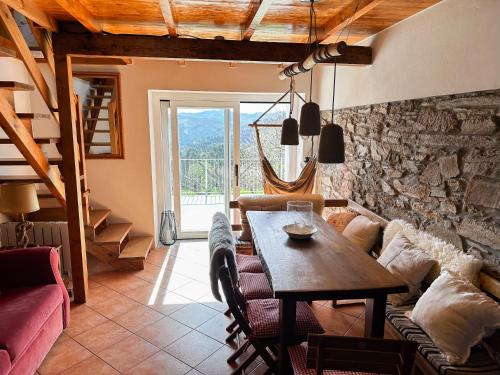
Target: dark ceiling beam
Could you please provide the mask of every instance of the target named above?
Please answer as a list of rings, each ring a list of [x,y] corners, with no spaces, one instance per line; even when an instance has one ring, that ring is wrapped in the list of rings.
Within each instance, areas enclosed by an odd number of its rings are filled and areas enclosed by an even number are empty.
[[[322,32],[318,36],[318,40],[321,42],[325,41],[339,32],[343,28],[347,26],[351,22],[353,22],[367,13],[380,4],[384,0],[356,0],[358,1],[353,1],[339,12],[322,26]]]
[[[64,33],[60,32],[53,34],[53,46],[55,55],[69,55],[109,57],[140,57],[201,60],[275,62],[280,63],[301,61],[304,54],[304,45],[299,43],[279,43],[223,40],[208,40],[184,38],[174,38],[155,36],[125,35],[119,35]]]
[[[90,31],[96,33],[102,32],[102,25],[89,11],[79,0],[55,0],[57,4],[63,8],[67,12]]]
[[[159,0],[160,6],[164,20],[168,30],[169,35],[172,37],[177,37],[177,27],[172,6],[170,0]]]
[[[255,2],[252,3],[252,8],[243,32],[242,40],[250,40],[259,25],[267,12],[272,3],[272,0],[261,0],[258,4]]]

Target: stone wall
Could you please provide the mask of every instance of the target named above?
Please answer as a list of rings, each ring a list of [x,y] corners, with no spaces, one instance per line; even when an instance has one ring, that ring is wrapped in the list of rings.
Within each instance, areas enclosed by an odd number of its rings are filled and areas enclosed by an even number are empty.
[[[396,102],[341,109],[335,112],[336,123],[343,127],[346,145],[346,163],[341,165],[321,165],[320,186],[325,196],[347,197],[389,219],[402,218],[454,244],[465,251],[475,249],[498,268],[500,264],[500,131],[500,90],[495,90]],[[322,118],[325,123],[331,116],[331,111],[322,111]]]

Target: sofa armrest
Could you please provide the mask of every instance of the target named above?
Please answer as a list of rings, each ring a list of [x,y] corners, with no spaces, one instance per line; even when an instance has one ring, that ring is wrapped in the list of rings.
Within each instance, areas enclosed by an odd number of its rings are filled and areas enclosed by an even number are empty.
[[[26,248],[0,251],[0,288],[9,288],[30,287],[39,285],[56,284],[60,287],[63,295],[64,303],[63,309],[64,317],[64,326],[66,327],[69,322],[69,313],[70,303],[68,294],[59,271],[59,256],[57,250],[51,247],[37,247],[35,248]]]

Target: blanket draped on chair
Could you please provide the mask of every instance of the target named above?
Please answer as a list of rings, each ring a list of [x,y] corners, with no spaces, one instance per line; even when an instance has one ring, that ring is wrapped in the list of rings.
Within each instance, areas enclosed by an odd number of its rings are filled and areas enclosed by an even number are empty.
[[[295,181],[285,181],[279,178],[267,158],[265,157],[261,143],[259,131],[257,126],[255,126],[257,146],[261,163],[261,168],[264,181],[264,194],[288,194],[297,193],[308,194],[312,193],[314,185],[317,166],[317,158],[310,158],[304,167],[299,176]]]

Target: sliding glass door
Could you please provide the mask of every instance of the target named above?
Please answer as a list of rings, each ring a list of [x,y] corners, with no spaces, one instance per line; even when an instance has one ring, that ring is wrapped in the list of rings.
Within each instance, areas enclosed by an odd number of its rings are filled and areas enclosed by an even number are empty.
[[[171,117],[171,135],[173,194],[174,211],[176,212],[178,228],[180,238],[205,238],[210,227],[213,214],[219,211],[229,215],[229,201],[239,194],[239,186],[236,167],[239,163],[239,107],[237,103],[227,102],[191,101],[170,101]]]

